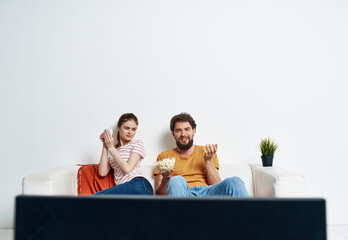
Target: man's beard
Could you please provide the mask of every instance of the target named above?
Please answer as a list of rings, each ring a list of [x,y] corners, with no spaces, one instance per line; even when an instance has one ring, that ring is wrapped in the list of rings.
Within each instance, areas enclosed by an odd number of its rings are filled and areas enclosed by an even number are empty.
[[[182,144],[178,141],[176,141],[177,147],[182,150],[186,150],[190,149],[193,145],[193,139],[192,139],[185,145]]]

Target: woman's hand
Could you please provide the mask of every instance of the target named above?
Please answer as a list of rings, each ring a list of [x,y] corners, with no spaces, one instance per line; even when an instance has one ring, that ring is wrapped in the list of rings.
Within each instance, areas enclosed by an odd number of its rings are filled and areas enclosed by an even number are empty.
[[[217,144],[209,144],[204,147],[203,148],[205,153],[204,158],[205,161],[208,162],[212,160],[212,158],[216,153],[218,148]]]
[[[109,131],[105,130],[104,130],[103,134],[102,132],[101,138],[106,148],[109,149],[113,147],[114,147],[114,139],[113,135],[111,135]]]
[[[105,138],[104,133],[105,131],[100,134],[100,139],[103,143],[104,145],[105,143]]]
[[[103,148],[107,150],[105,143],[105,138],[104,133],[103,131],[100,135],[100,140],[101,140],[103,144]]]

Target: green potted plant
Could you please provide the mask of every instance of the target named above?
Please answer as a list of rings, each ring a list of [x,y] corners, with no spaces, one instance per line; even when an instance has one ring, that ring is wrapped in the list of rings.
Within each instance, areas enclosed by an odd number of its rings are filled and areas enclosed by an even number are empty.
[[[273,160],[274,154],[278,147],[278,145],[272,140],[271,140],[270,137],[262,139],[259,145],[259,149],[262,154],[261,158],[264,167],[268,167],[273,165]]]

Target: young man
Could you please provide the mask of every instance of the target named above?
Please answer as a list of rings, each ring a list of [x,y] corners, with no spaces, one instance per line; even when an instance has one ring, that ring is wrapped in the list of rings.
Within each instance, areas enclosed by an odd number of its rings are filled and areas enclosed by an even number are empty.
[[[195,196],[199,197],[212,196],[225,196],[250,197],[242,180],[237,177],[228,178],[222,181],[219,175],[219,165],[216,153],[218,148],[217,144],[202,146],[194,145],[193,140],[196,130],[196,124],[192,117],[186,113],[182,113],[171,118],[170,127],[173,136],[176,141],[177,147],[173,149],[160,153],[157,158],[158,161],[168,158],[175,157],[176,159],[174,170],[162,173],[154,169],[156,194],[181,197],[186,197]]]

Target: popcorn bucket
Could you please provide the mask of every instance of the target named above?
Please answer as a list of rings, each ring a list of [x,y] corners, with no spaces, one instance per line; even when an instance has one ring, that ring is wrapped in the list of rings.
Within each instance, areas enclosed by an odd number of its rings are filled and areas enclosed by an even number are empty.
[[[174,169],[174,167],[176,159],[177,158],[173,157],[171,158],[166,158],[162,160],[157,161],[154,163],[155,167],[158,171],[162,173],[170,171]]]

